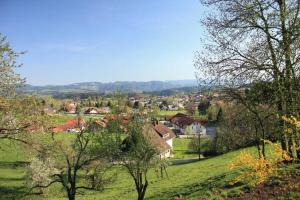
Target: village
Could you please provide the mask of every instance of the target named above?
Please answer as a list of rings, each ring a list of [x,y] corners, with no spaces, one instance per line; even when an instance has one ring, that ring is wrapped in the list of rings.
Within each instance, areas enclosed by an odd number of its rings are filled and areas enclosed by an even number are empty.
[[[0,52],[0,200],[97,200],[267,200],[300,200],[300,0],[198,0],[190,1],[174,0],[154,1],[83,0],[35,1],[0,0],[1,13]]]
[[[212,116],[218,113],[210,113],[209,117],[206,110],[213,107],[217,108],[221,102],[218,99],[217,93],[209,96],[205,96],[199,93],[192,93],[184,95],[180,94],[172,96],[147,96],[140,94],[130,97],[119,99],[115,97],[89,97],[86,99],[60,100],[61,105],[56,109],[52,106],[45,106],[44,113],[67,119],[53,128],[53,133],[77,133],[84,129],[87,121],[92,120],[97,126],[105,128],[110,120],[118,119],[121,123],[126,124],[134,117],[138,114],[142,114],[143,123],[149,125],[151,130],[150,133],[153,137],[150,141],[159,151],[159,158],[172,158],[176,152],[174,149],[174,139],[179,140],[186,144],[186,150],[190,152],[188,145],[192,139],[196,139],[200,137],[204,140],[212,140],[216,131],[216,125],[212,122],[216,119]],[[208,108],[199,108],[200,101],[209,102]],[[202,114],[200,109],[205,109]],[[207,111],[210,112],[219,112],[217,111]],[[196,155],[192,154],[189,157]]]

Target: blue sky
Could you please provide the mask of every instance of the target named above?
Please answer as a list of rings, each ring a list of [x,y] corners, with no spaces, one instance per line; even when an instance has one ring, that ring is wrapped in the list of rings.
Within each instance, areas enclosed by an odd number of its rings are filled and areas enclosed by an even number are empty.
[[[199,50],[201,46],[200,38],[204,32],[199,20],[204,16],[204,9],[198,0],[0,0],[0,24],[1,28],[0,32],[6,35],[13,48],[18,51],[28,51],[18,59],[25,65],[18,71],[27,79],[27,83],[36,85],[59,84],[65,84],[78,82],[97,81],[101,82],[122,81],[176,80],[195,78],[193,63],[195,51]]]

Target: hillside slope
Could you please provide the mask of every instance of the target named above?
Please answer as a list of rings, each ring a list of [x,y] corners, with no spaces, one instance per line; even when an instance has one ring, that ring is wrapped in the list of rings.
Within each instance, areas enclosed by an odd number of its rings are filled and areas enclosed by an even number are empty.
[[[231,171],[228,167],[228,163],[241,151],[235,151],[223,155],[208,159],[187,164],[173,165],[167,168],[168,177],[162,179],[157,177],[153,169],[148,176],[150,183],[146,195],[146,200],[151,200],[180,199],[176,197],[183,199],[199,199],[199,197],[205,197],[206,199],[221,198],[235,195],[240,193],[240,189],[245,185],[229,186],[229,181],[236,175],[237,171]],[[0,199],[18,199],[26,193],[26,189],[23,184],[26,178],[24,159],[21,149],[18,150],[15,146],[10,146],[13,150],[6,151],[0,150]],[[136,199],[136,194],[133,181],[122,168],[116,167],[109,174],[116,173],[117,175],[116,180],[105,187],[103,191],[86,191],[77,197],[77,199],[88,200],[96,199],[111,200],[119,199],[126,200]],[[52,200],[65,199],[64,192],[60,190],[60,184],[45,190],[43,195],[31,195],[24,198],[33,200],[42,199],[50,199]],[[247,148],[246,151],[250,151],[255,153],[255,148]]]
[[[170,199],[177,195],[182,195],[190,199],[197,199],[198,196],[206,195],[215,188],[222,188],[233,175],[228,168],[227,165],[233,157],[239,153],[238,151],[213,158],[194,163],[169,166],[167,170],[169,176],[163,179],[158,178],[153,169],[149,175],[150,184],[146,195],[146,199]],[[17,150],[14,144],[11,148],[11,150],[5,151],[1,150],[0,159],[0,196],[5,199],[12,198],[16,198],[20,195],[25,194],[26,190],[24,186],[24,182],[26,178],[23,154],[21,149]],[[133,182],[132,180],[124,170],[118,167],[113,170],[118,174],[116,181],[107,186],[106,187],[103,192],[88,191],[82,196],[78,196],[78,199],[129,199],[127,200],[135,199],[136,195]],[[60,186],[56,184],[55,186],[46,191],[44,195],[38,196],[30,196],[29,199],[63,199],[64,195],[62,191],[59,190]]]

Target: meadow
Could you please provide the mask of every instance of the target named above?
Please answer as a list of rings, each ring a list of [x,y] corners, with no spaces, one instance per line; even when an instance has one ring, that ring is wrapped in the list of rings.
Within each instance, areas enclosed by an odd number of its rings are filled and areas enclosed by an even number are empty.
[[[239,154],[239,150],[223,155],[186,164],[171,165],[167,169],[167,177],[159,178],[156,174],[154,170],[151,170],[149,176],[150,184],[145,198],[149,200],[160,199],[170,199],[177,195],[181,195],[189,199],[196,199],[200,196],[207,196],[211,198],[215,196],[225,196],[236,193],[243,186],[229,187],[228,182],[235,176],[236,172],[228,169],[228,164],[235,156]],[[28,191],[25,184],[27,175],[26,171],[27,161],[22,149],[19,145],[3,140],[1,142],[0,161],[0,199],[19,199],[22,197],[25,199],[52,199],[50,200],[66,199],[64,192],[60,189],[60,185],[55,185],[44,190],[42,195],[32,195],[24,196]],[[105,186],[104,191],[82,191],[77,197],[77,199],[91,200],[92,199],[126,199],[130,200],[136,198],[136,194],[133,181],[125,171],[121,167],[116,166],[109,172],[110,176],[113,173],[117,174],[114,181]],[[176,149],[185,149],[187,142],[183,142],[176,140],[174,141],[176,155]],[[248,148],[247,151],[255,151],[255,148]]]
[[[199,197],[204,197],[208,199],[220,199],[237,195],[241,193],[242,189],[248,188],[245,184],[241,183],[232,186],[228,183],[238,174],[239,170],[230,170],[228,166],[231,161],[242,151],[248,151],[257,154],[255,146],[244,149],[230,152],[226,154],[209,158],[205,158],[200,161],[197,160],[198,155],[190,150],[189,145],[191,139],[183,139],[175,138],[173,144],[173,156],[170,160],[170,165],[167,169],[167,173],[164,178],[158,177],[155,170],[151,169],[148,177],[149,181],[149,186],[146,195],[146,200],[167,199],[172,199],[177,196],[188,200],[199,199]],[[43,194],[29,194],[29,190],[26,183],[28,175],[27,167],[29,162],[26,149],[17,143],[2,139],[0,142],[0,200],[11,199],[40,200],[38,199],[61,200],[67,199],[65,193],[59,184],[54,185],[48,188],[43,190]],[[83,190],[78,192],[77,199],[90,200],[94,199],[115,200],[119,199],[126,200],[136,199],[136,193],[134,183],[131,177],[127,174],[125,170],[119,166],[115,166],[105,175],[108,177],[113,176],[114,177],[109,183],[105,185],[102,191],[89,191]],[[62,115],[56,119],[58,124],[63,123],[72,116]],[[62,133],[57,137],[72,138],[72,133]],[[203,138],[202,143],[208,142]],[[175,162],[178,161],[188,161],[189,162]]]

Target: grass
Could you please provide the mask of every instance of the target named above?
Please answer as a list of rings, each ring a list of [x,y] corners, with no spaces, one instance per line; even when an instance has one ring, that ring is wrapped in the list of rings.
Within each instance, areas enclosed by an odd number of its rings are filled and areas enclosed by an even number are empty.
[[[177,114],[177,113],[181,113],[186,114],[186,110],[171,111],[168,111],[160,110],[157,115],[161,117],[164,116],[173,116]]]
[[[171,159],[183,159],[194,158],[198,157],[198,154],[194,152],[190,149],[189,144],[190,143],[192,139],[186,138],[181,138],[183,139],[177,138],[176,137],[173,141],[173,147],[174,145],[173,154],[173,158]],[[201,143],[202,145],[206,143],[207,143],[207,139],[201,139]]]
[[[198,199],[196,198],[203,195],[210,196],[215,195],[216,191],[226,187],[227,183],[234,174],[228,169],[227,165],[233,157],[239,153],[239,151],[228,153],[228,154],[205,160],[188,164],[174,165],[167,167],[168,178],[161,179],[156,176],[154,170],[150,170],[149,177],[150,184],[145,198],[149,200],[156,199],[170,199],[174,196],[179,194],[184,196],[188,199]],[[25,186],[26,176],[26,165],[22,151],[22,149],[18,145],[10,144],[6,141],[1,141],[0,145],[7,150],[0,150],[0,199],[19,199],[21,195],[24,195],[27,191]],[[126,199],[130,200],[136,198],[136,194],[133,181],[126,172],[121,168],[118,167],[114,168],[118,175],[116,180],[114,183],[108,184],[102,192],[88,191],[84,191],[84,195],[79,195],[78,199],[88,200],[97,199]],[[37,195],[25,197],[25,199],[52,199],[50,200],[66,199],[64,192],[60,190],[60,185],[55,185],[52,187],[45,190],[43,195]],[[177,146],[177,150],[186,150],[187,140],[176,139],[173,145]],[[251,148],[248,150],[252,151],[255,150]]]
[[[77,117],[77,114],[56,114],[53,118],[53,123],[56,124],[63,124],[69,119],[73,119]],[[89,121],[91,119],[101,119],[105,116],[103,115],[98,114],[96,115],[88,115],[82,114],[84,115],[80,115],[81,117],[87,121]]]
[[[223,197],[238,195],[245,186],[241,183],[231,187],[228,183],[236,175],[238,171],[231,171],[228,167],[229,162],[241,152],[239,151],[234,151],[223,155],[194,162],[187,164],[170,165],[167,169],[168,177],[163,179],[157,177],[155,171],[151,170],[148,175],[149,185],[146,195],[146,200],[167,199],[171,199],[177,195],[190,200],[199,199],[200,196],[204,196],[210,199],[219,199]],[[26,161],[23,149],[18,145],[1,139],[0,146],[4,148],[0,150],[0,199],[19,199],[26,194],[27,190],[25,186],[26,178]],[[114,167],[110,173],[116,172],[117,176],[115,181],[106,185],[103,191],[85,191],[77,196],[77,199],[88,200],[101,199],[106,200],[116,199],[129,200],[136,199],[136,194],[133,181],[123,168],[119,167]],[[25,196],[24,199],[36,200],[40,199],[59,200],[66,199],[65,192],[61,190],[61,187],[58,183],[45,190],[43,195],[35,195]],[[176,157],[185,156],[192,156],[188,154],[188,147],[189,139],[175,139],[174,144]],[[244,150],[256,153],[256,149],[253,147]]]

